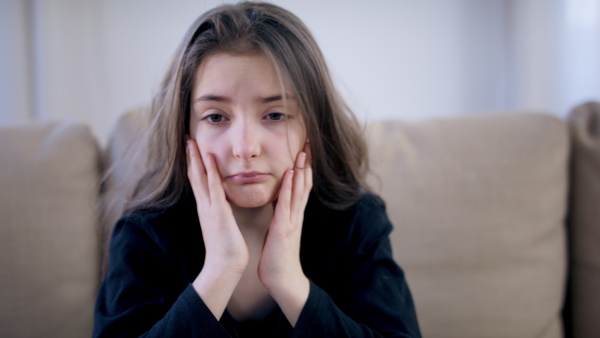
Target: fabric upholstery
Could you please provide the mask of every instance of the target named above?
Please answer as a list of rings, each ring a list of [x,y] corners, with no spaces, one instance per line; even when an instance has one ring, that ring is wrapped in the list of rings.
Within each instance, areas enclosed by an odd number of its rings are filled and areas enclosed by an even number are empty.
[[[600,102],[591,102],[575,108],[571,113],[569,117],[571,128],[572,150],[571,203],[569,223],[570,229],[571,278],[570,283],[570,318],[574,338],[587,338],[597,337],[600,332]]]
[[[566,125],[555,117],[539,114],[503,114],[412,123],[385,121],[372,124],[368,131],[372,160],[371,184],[387,203],[387,209],[395,229],[392,235],[395,258],[404,269],[415,301],[423,336],[428,337],[562,337],[561,313],[566,279],[566,236],[564,222],[567,207],[568,157],[569,142]]]
[[[93,315],[93,306],[98,283],[97,217],[95,208],[97,203],[99,170],[98,147],[88,128],[81,125],[66,123],[55,123],[35,126],[0,128],[0,337],[85,337],[91,334]]]

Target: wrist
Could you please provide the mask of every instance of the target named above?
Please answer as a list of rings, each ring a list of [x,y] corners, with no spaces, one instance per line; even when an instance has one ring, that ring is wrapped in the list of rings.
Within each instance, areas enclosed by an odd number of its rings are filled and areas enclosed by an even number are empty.
[[[205,270],[209,272],[213,275],[225,275],[234,276],[238,275],[241,276],[244,272],[249,262],[249,257],[248,252],[233,256],[211,255],[207,252],[202,270]]]
[[[213,314],[218,321],[223,313],[235,289],[241,278],[242,274],[226,269],[207,267],[205,266],[193,282],[192,285],[196,292]]]
[[[270,294],[274,297],[279,295],[283,296],[291,294],[296,294],[296,290],[308,291],[310,283],[307,277],[304,274],[292,277],[281,280],[277,283],[271,283],[273,285],[265,286]]]
[[[308,299],[310,291],[310,282],[306,276],[302,274],[303,275],[288,279],[284,282],[274,285],[267,289],[272,297],[277,303],[292,326],[295,326],[301,312]]]
[[[201,273],[204,272],[207,276],[211,276],[211,278],[220,279],[226,279],[237,280],[241,278],[245,271],[246,267],[245,265],[240,265],[224,263],[219,264],[215,263],[213,264],[205,264],[202,269]]]

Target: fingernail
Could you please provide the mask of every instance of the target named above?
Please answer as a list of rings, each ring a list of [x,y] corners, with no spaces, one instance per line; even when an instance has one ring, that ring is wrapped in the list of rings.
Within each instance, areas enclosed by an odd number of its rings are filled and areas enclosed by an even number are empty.
[[[296,167],[303,168],[304,168],[306,160],[306,153],[304,152],[303,151],[300,155],[299,161],[299,165]]]

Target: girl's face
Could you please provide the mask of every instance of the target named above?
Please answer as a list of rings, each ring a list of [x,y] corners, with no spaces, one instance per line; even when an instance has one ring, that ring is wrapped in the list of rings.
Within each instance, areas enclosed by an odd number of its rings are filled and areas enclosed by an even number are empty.
[[[263,54],[237,55],[217,53],[205,57],[196,71],[192,97],[190,120],[190,134],[197,142],[201,153],[210,153],[214,155],[227,199],[232,205],[249,208],[264,206],[274,201],[277,197],[284,172],[292,168],[296,156],[302,149],[306,141],[306,134],[303,118],[296,99],[290,95],[290,88],[285,88],[286,98],[275,69],[269,60]]]

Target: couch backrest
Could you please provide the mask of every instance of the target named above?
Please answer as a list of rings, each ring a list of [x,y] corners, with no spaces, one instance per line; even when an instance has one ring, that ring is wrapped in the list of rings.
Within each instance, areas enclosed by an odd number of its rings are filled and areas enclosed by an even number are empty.
[[[88,128],[81,125],[68,123],[51,123],[34,126],[0,128],[0,337],[85,337],[91,334],[93,322],[93,309],[98,283],[98,255],[96,206],[98,199],[98,181],[100,170],[97,144]]]
[[[566,281],[567,255],[564,219],[567,211],[569,142],[566,124],[550,115],[519,113],[468,117],[412,123],[385,121],[371,124],[369,134],[374,175],[370,180],[387,204],[387,209],[396,230],[391,235],[396,259],[404,269],[414,297],[423,335],[427,337],[562,337],[561,313]]]

